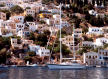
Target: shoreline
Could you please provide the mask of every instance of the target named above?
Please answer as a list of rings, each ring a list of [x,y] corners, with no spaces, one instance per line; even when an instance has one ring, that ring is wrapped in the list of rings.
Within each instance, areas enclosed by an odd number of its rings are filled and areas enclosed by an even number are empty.
[[[7,65],[1,66],[0,64],[0,68],[21,68],[26,67],[30,68],[28,67],[41,68],[48,68],[49,69],[47,65],[38,65],[34,66],[30,65],[31,66],[23,65]],[[98,66],[100,67],[96,66],[87,66],[83,69],[85,69],[98,68],[108,68],[107,66]],[[67,69],[53,69],[56,70],[69,70]],[[81,70],[79,69],[77,69],[77,70]],[[75,68],[72,69],[70,70],[72,70]],[[50,68],[50,70],[51,70],[51,69]],[[76,70],[76,69],[75,69],[75,70]]]

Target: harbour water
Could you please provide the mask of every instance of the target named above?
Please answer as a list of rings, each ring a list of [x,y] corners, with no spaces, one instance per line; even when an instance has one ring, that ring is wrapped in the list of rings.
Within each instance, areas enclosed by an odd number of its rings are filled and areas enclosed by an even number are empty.
[[[48,68],[44,68],[40,67],[39,68],[33,67],[18,67],[20,68],[13,67],[15,68],[0,68],[0,79],[108,79],[108,68],[92,68],[88,69],[74,70],[49,70]]]

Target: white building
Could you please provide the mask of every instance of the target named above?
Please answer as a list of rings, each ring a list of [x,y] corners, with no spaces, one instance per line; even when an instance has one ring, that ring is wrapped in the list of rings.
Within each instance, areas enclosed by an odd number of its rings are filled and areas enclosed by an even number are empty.
[[[24,30],[24,26],[26,26],[22,23],[16,23],[16,32],[23,30]]]
[[[18,30],[17,32],[17,36],[20,36],[22,39],[25,35],[23,31],[24,30]]]
[[[96,45],[99,46],[103,46],[104,44],[108,44],[108,39],[104,37],[100,38],[97,38],[95,42]]]
[[[96,16],[97,12],[94,10],[89,10],[89,14],[92,15]]]
[[[54,17],[52,18],[56,19],[60,19],[60,15],[58,14],[56,14],[52,16]]]
[[[31,44],[29,46],[29,50],[32,51],[36,52],[40,47],[39,45]]]
[[[14,6],[15,4],[14,3],[9,1],[10,2],[6,2],[6,7],[9,7],[10,8]]]
[[[24,24],[19,25],[21,24],[19,23],[18,23],[16,31],[17,31],[17,36],[21,36],[19,37],[23,38],[30,34],[30,32],[29,27]]]
[[[51,34],[50,35],[52,36],[57,34],[55,33],[57,33],[59,29],[56,27],[49,27],[49,30]]]
[[[18,23],[19,22],[24,23],[24,16],[14,16],[10,17],[10,20],[12,20]]]
[[[57,9],[51,9],[51,11],[50,9],[51,13],[59,13],[61,12]]]
[[[90,34],[101,35],[103,34],[103,32],[102,28],[96,27],[89,27],[87,34],[90,35]]]
[[[21,39],[23,45],[24,44],[29,44],[27,45],[32,44],[33,44],[33,40],[31,40]]]
[[[71,26],[70,25],[67,21],[63,20],[62,21],[62,27],[66,26],[67,27]]]
[[[7,26],[10,26],[10,23],[13,21],[9,20],[5,20],[7,21],[1,21],[0,24],[1,22],[1,27],[5,27],[4,28]]]
[[[108,50],[100,50],[98,51],[100,62],[98,63],[104,65],[108,64]]]
[[[4,36],[5,37],[11,36],[15,34],[16,34],[16,30],[15,23],[14,22],[10,20],[5,20],[7,21],[0,20],[0,35]]]
[[[77,38],[82,38],[82,29],[74,29],[74,37]]]
[[[32,31],[36,31],[36,30],[38,27],[35,22],[27,22],[27,23],[29,26],[29,30]]]
[[[29,46],[30,51],[34,51],[36,54],[37,55],[41,56],[39,57],[46,56],[50,56],[50,50],[45,48],[46,47],[40,47],[39,45],[31,44]]]
[[[98,50],[98,52],[88,52],[83,54],[83,63],[87,65],[103,65],[101,66],[106,65],[108,65],[108,50]]]
[[[87,65],[98,65],[99,60],[99,56],[98,53],[94,52],[86,52],[88,53],[84,53],[83,56],[83,63]]]
[[[45,23],[51,26],[54,26],[55,24],[55,22],[53,18],[48,19],[47,17],[44,21],[47,22]]]
[[[103,44],[108,44],[108,39],[104,37],[100,38],[98,38],[94,41],[93,42],[91,41],[84,41],[82,42],[82,46],[86,46],[95,48],[101,46],[105,45]]]
[[[35,10],[30,9],[26,9],[26,15],[30,15],[34,17],[35,17]]]
[[[95,48],[96,46],[94,42],[90,41],[83,41],[82,44],[82,46],[87,47],[91,47]]]
[[[45,48],[46,47],[40,47],[40,48],[37,52],[36,50],[36,54],[40,56],[40,57],[45,56],[50,56],[50,50]]]
[[[23,47],[23,45],[18,43],[18,42],[17,38],[11,38],[11,44],[12,48],[17,48],[22,49]]]
[[[105,16],[105,14],[103,13],[98,13],[97,15],[96,13],[96,18],[101,17],[99,18],[104,18]]]
[[[62,37],[62,44],[64,44],[70,48],[71,45],[72,47],[73,43],[73,36],[69,35],[67,37],[66,35],[63,39]]]

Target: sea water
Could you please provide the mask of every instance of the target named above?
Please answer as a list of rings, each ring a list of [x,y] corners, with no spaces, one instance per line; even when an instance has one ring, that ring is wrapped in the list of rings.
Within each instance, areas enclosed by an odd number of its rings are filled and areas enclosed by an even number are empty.
[[[0,68],[0,79],[108,79],[108,68],[92,68],[86,69],[74,70],[76,69],[68,70],[49,70],[48,68],[42,67],[11,67],[9,68]]]

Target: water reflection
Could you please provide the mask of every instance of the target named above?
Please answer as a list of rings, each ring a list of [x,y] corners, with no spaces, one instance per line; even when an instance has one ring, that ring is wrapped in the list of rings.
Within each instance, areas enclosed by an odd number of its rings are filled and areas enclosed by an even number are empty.
[[[0,69],[0,79],[108,79],[108,67],[107,69],[103,68],[98,68],[83,70],[51,70],[40,68],[9,68],[7,69]]]
[[[24,70],[23,69],[19,69],[11,68],[11,70],[10,68],[8,72],[10,73],[8,75],[9,79],[24,79],[23,76],[24,76],[23,72]]]

